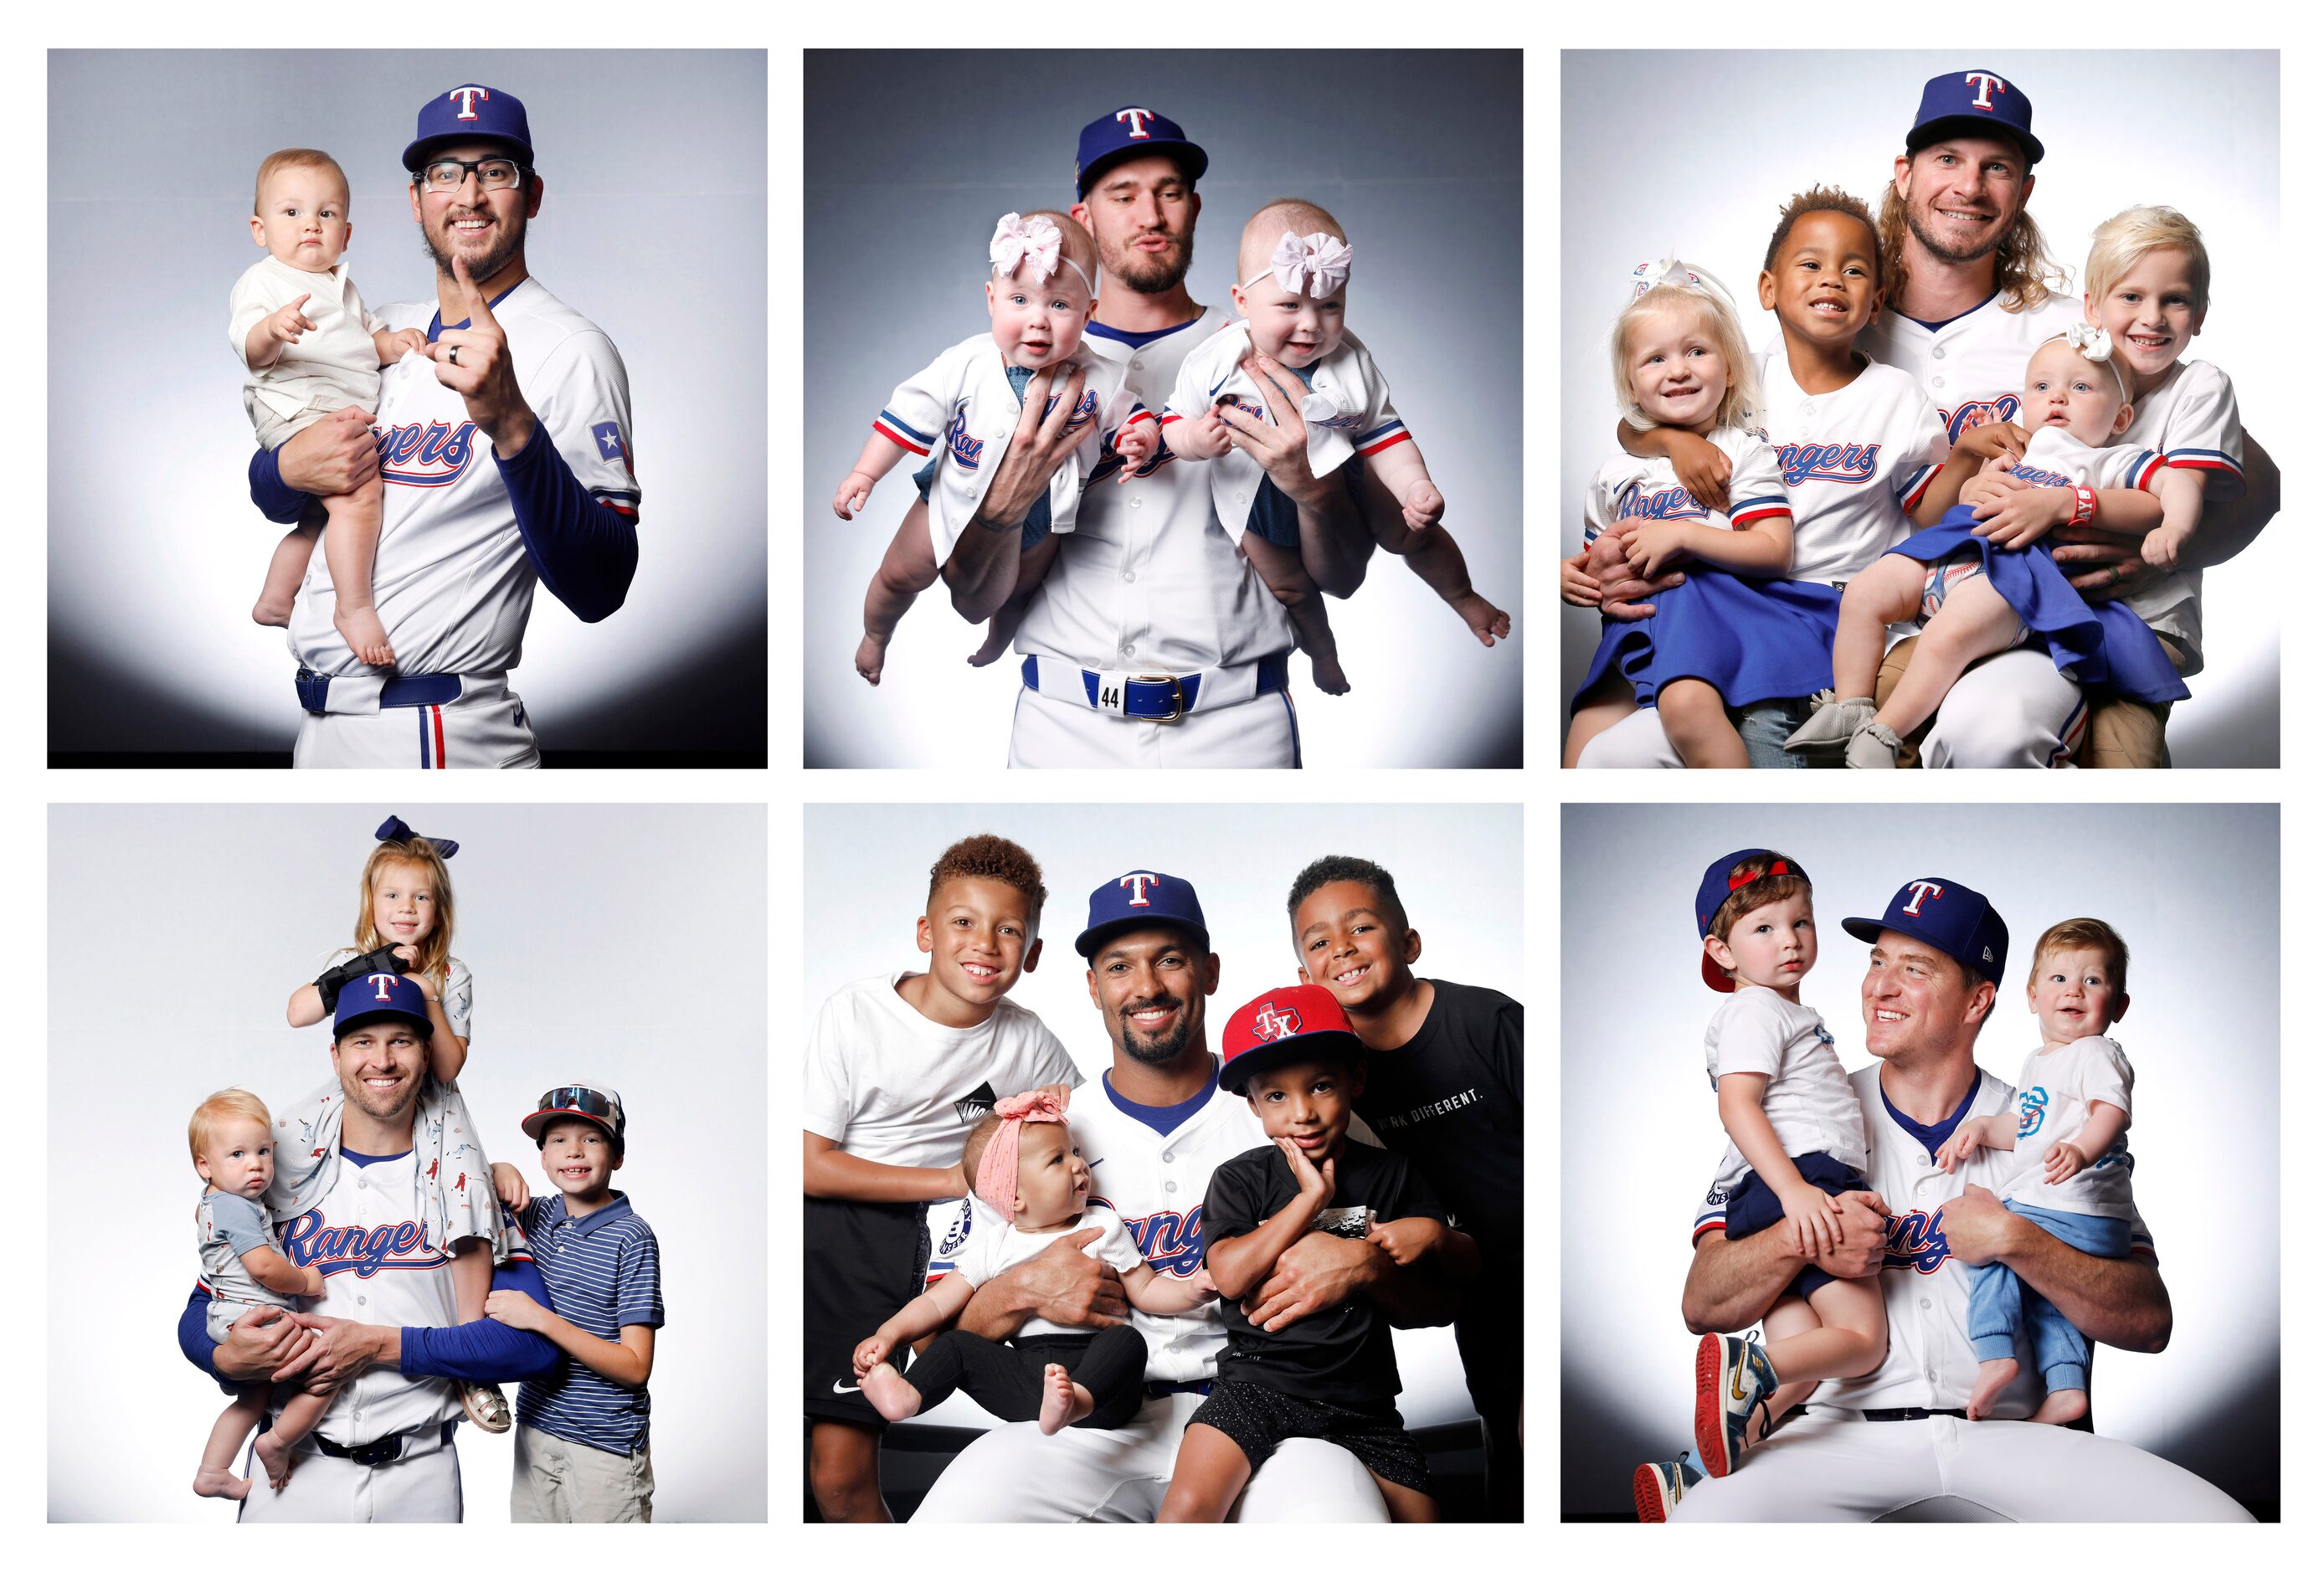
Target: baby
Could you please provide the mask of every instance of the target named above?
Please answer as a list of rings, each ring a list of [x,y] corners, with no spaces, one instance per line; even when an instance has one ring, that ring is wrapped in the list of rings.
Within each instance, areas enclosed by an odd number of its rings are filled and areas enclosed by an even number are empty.
[[[382,368],[411,353],[429,354],[426,335],[417,328],[392,332],[365,308],[341,259],[351,234],[346,179],[336,161],[318,150],[287,149],[268,156],[259,170],[250,232],[269,255],[241,275],[231,298],[230,339],[249,373],[244,401],[260,443],[270,451],[321,418],[352,404],[375,412]],[[324,498],[329,523],[323,548],[334,591],[334,622],[351,649],[368,665],[392,666],[395,657],[373,601],[372,576],[383,507],[383,485],[375,476],[351,493]],[[253,616],[262,625],[286,626],[309,562],[317,528],[301,524],[276,547]]]
[[[1705,870],[1695,901],[1704,983],[1733,997],[1715,1013],[1705,1035],[1706,1062],[1729,1143],[1716,1184],[1727,1193],[1726,1232],[1730,1242],[1777,1225],[1791,1229],[1795,1248],[1810,1255],[1838,1246],[1837,1196],[1868,1188],[1861,1175],[1869,1155],[1860,1105],[1818,1013],[1799,1002],[1799,984],[1817,959],[1812,884],[1794,860],[1756,848],[1724,856]],[[1697,1451],[1710,1475],[1724,1477],[1785,1411],[1821,1381],[1868,1375],[1886,1356],[1887,1328],[1878,1280],[1841,1280],[1809,1264],[1763,1318],[1766,1345],[1708,1333],[1699,1342],[1695,1364]],[[1752,1434],[1752,1411],[1766,1404],[1766,1427]]]
[[[1046,1436],[1069,1425],[1111,1430],[1131,1420],[1145,1401],[1146,1345],[1133,1326],[1115,1326],[1090,1334],[1033,1317],[1004,1345],[958,1329],[944,1332],[901,1374],[888,1360],[895,1350],[954,1321],[981,1284],[1039,1254],[1069,1231],[1096,1229],[1084,1252],[1115,1268],[1129,1303],[1153,1316],[1179,1315],[1215,1297],[1207,1275],[1166,1276],[1150,1268],[1111,1208],[1090,1206],[1091,1174],[1069,1133],[1060,1089],[1046,1089],[1001,1099],[967,1137],[961,1164],[979,1199],[1010,1222],[1006,1229],[973,1228],[948,1273],[933,1288],[911,1301],[857,1347],[853,1360],[862,1393],[887,1420],[900,1422],[962,1389],[996,1417],[1011,1422],[1036,1419]]]
[[[1445,506],[1409,433],[1390,403],[1388,385],[1361,343],[1344,330],[1345,295],[1353,255],[1343,231],[1328,212],[1312,203],[1283,198],[1259,210],[1243,231],[1232,298],[1243,319],[1188,354],[1161,419],[1170,452],[1183,461],[1216,461],[1210,479],[1220,520],[1288,614],[1320,690],[1336,694],[1349,690],[1320,594],[1300,562],[1296,510],[1250,455],[1233,450],[1219,408],[1231,404],[1256,421],[1273,419],[1250,363],[1255,356],[1274,360],[1308,389],[1302,404],[1311,472],[1320,478],[1358,455],[1402,507],[1402,525],[1376,530],[1378,544],[1404,559],[1488,648],[1509,632],[1510,618],[1472,590],[1459,547],[1438,522]]]
[[[263,1199],[273,1178],[273,1144],[268,1110],[256,1096],[237,1089],[214,1093],[194,1110],[188,1135],[195,1168],[207,1185],[196,1209],[202,1282],[211,1294],[207,1324],[212,1340],[223,1344],[235,1323],[255,1305],[291,1308],[290,1295],[318,1296],[325,1291],[319,1268],[295,1266],[274,1247],[272,1225]],[[193,1485],[197,1494],[241,1499],[250,1485],[235,1472],[236,1455],[268,1408],[269,1383],[238,1384],[235,1400],[214,1424]],[[273,1488],[281,1490],[291,1468],[291,1448],[313,1429],[332,1399],[293,1389],[254,1450]]]
[[[2127,1013],[2126,945],[2103,921],[2082,917],[2054,924],[2039,940],[2026,992],[2043,1040],[2017,1076],[2017,1113],[1965,1119],[1936,1154],[1936,1162],[1950,1173],[1982,1146],[2019,1153],[2015,1179],[2000,1197],[2004,1205],[2080,1252],[2106,1259],[2126,1256],[2135,1213],[2131,1191],[2133,1160],[2126,1145],[2134,1073],[2121,1047],[2102,1034]],[[2019,1372],[2014,1350],[2022,1326],[2029,1339],[2048,1393],[2031,1419],[2035,1422],[2067,1424],[2088,1413],[2089,1342],[2061,1311],[2025,1285],[2006,1264],[1970,1266],[1968,1331],[1980,1370],[1966,1411],[1969,1420],[1982,1420]]]
[[[2088,605],[2038,542],[2054,527],[2089,524],[2098,517],[2100,491],[2146,490],[2161,501],[2164,530],[2183,540],[2201,510],[2202,483],[2152,450],[2107,444],[2129,428],[2135,416],[2133,381],[2107,329],[2077,323],[2037,346],[2028,365],[2020,418],[2034,429],[2020,457],[1994,450],[1998,430],[1979,427],[1955,445],[1955,457],[1985,455],[1980,475],[2007,471],[2025,487],[1979,486],[1967,464],[1950,460],[1933,483],[1928,505],[1945,509],[1941,521],[1898,545],[1850,582],[1842,598],[1833,648],[1834,688],[1785,746],[1806,754],[1842,751],[1850,768],[1895,768],[1902,738],[1931,717],[1970,663],[2040,635],[2060,670],[2086,686],[2099,685],[2153,704],[2188,696],[2171,658],[2136,612],[2116,601]],[[1917,618],[1926,628],[1914,659],[1884,705],[1873,697],[1887,625]]]
[[[1082,436],[1023,524],[1016,593],[992,620],[987,639],[971,664],[986,665],[1008,647],[1032,593],[1056,556],[1055,535],[1072,531],[1082,490],[1109,453],[1139,467],[1160,448],[1155,417],[1127,391],[1123,368],[1077,352],[1096,300],[1095,244],[1078,223],[1062,212],[1003,215],[990,243],[991,275],[984,288],[991,330],[955,345],[894,392],[872,426],[873,435],[834,496],[834,511],[844,520],[864,506],[874,485],[907,452],[927,457],[941,441],[945,450],[915,476],[928,507],[926,529],[899,527],[867,593],[856,669],[876,686],[896,625],[919,593],[931,586],[973,516],[1021,423],[1026,388],[1035,372],[1051,372],[1047,416],[1077,366],[1086,373],[1082,395],[1065,428]]]

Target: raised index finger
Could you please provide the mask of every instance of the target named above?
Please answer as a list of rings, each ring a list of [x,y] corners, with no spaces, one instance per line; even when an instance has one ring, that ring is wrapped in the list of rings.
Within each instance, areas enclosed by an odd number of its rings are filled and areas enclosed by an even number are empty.
[[[453,259],[455,280],[460,288],[468,314],[467,326],[472,328],[487,326],[497,326],[480,289],[468,271],[465,258],[456,253]]]

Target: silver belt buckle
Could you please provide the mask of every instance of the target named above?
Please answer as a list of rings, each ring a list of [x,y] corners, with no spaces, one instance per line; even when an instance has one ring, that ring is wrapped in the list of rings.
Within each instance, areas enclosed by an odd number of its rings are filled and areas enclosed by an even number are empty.
[[[1186,711],[1185,691],[1178,676],[1166,674],[1139,674],[1128,680],[1138,683],[1167,683],[1171,691],[1173,710],[1168,715],[1134,715],[1130,717],[1156,723],[1173,723],[1182,719]]]

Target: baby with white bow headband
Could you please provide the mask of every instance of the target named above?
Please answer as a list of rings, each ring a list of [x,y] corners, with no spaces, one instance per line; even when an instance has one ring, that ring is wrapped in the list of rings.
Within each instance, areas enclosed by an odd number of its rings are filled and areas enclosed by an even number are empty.
[[[2135,611],[2119,601],[2087,604],[2041,542],[2053,528],[2093,519],[2099,491],[2144,490],[2162,501],[2165,528],[2184,539],[2200,510],[2203,486],[2186,469],[2171,467],[2163,455],[2131,444],[2107,446],[2134,424],[2135,382],[2122,352],[2104,326],[2077,323],[2036,346],[2028,365],[2018,421],[2031,432],[2022,456],[1996,455],[1975,467],[1955,456],[1931,483],[1932,495],[1954,494],[1941,520],[1897,545],[1847,584],[1832,649],[1833,691],[1818,695],[1812,714],[1784,746],[1810,757],[1842,758],[1849,768],[1895,768],[1904,738],[1933,714],[1968,665],[1978,659],[2037,639],[2062,673],[2080,685],[2159,704],[2189,695],[2161,641]],[[1918,650],[1884,705],[1874,695],[1888,625],[1916,620],[1925,626]],[[1979,486],[1980,476],[2006,469],[2026,487]]]
[[[1345,297],[1354,253],[1331,214],[1312,203],[1285,198],[1260,208],[1243,231],[1233,299],[1243,319],[1187,354],[1162,418],[1167,449],[1181,461],[1211,461],[1213,500],[1221,523],[1286,609],[1322,691],[1348,692],[1321,595],[1301,565],[1296,506],[1268,480],[1257,458],[1233,446],[1219,408],[1231,403],[1255,420],[1274,420],[1250,363],[1260,356],[1295,376],[1305,390],[1301,404],[1312,473],[1321,477],[1357,455],[1402,506],[1402,521],[1375,532],[1379,545],[1405,560],[1488,648],[1509,631],[1510,619],[1472,589],[1459,547],[1439,522],[1445,506],[1414,440],[1390,402],[1388,383],[1360,341],[1344,330]]]
[[[927,505],[926,529],[899,526],[868,590],[855,668],[869,683],[879,683],[894,629],[918,593],[931,586],[979,505],[1024,417],[1026,390],[1034,374],[1050,372],[1048,405],[1031,418],[1043,419],[1077,366],[1084,372],[1084,391],[1065,427],[1080,437],[1023,523],[1017,593],[997,615],[975,664],[983,665],[1006,648],[1032,592],[1055,559],[1057,535],[1073,530],[1082,488],[1110,453],[1139,467],[1153,458],[1160,446],[1156,418],[1128,390],[1122,367],[1078,351],[1095,305],[1097,261],[1094,244],[1079,223],[1062,212],[1004,214],[989,244],[990,273],[984,289],[991,328],[951,347],[890,394],[859,458],[835,494],[834,511],[844,520],[864,506],[873,487],[907,453],[931,460],[914,478]]]

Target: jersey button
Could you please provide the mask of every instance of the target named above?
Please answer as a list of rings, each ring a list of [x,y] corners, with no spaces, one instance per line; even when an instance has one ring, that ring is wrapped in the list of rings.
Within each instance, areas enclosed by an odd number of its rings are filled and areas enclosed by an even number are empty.
[[[358,1295],[356,1301],[357,1306],[363,1306],[367,1304],[367,1296]]]
[[[1166,1181],[1164,1187],[1167,1192],[1175,1192],[1177,1187],[1174,1181]]]
[[[1941,377],[1936,377],[1932,379],[1932,385],[1937,387],[1941,387],[1945,385],[1945,380]]]
[[[1925,1168],[1931,1166],[1932,1159],[1923,1152],[1916,1157],[1916,1161],[1919,1165]]]
[[[1144,363],[1142,360],[1135,358],[1130,363],[1132,370],[1144,370]]]
[[[1125,583],[1134,583],[1137,575],[1133,570],[1124,570],[1121,575],[1122,579]]]
[[[1139,508],[1142,506],[1142,499],[1135,496],[1130,500],[1130,506],[1134,509]]]
[[[1939,347],[1932,350],[1932,358],[1939,359],[1944,358],[1946,351],[1942,348]]]
[[[1162,1154],[1161,1160],[1167,1164],[1175,1161],[1175,1154],[1167,1152]]]
[[[1921,1308],[1925,1310],[1932,1308],[1932,1301],[1924,1297],[1920,1301]]]

